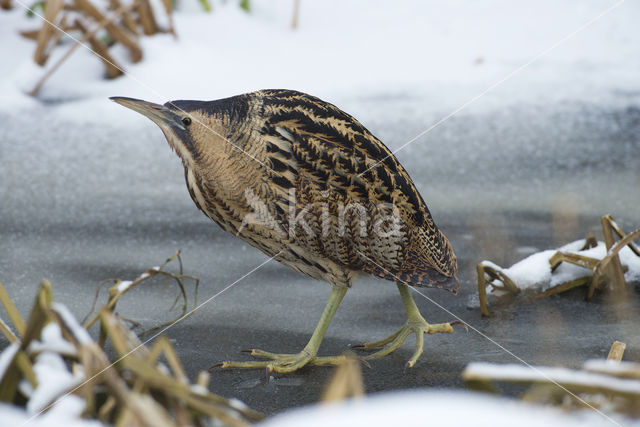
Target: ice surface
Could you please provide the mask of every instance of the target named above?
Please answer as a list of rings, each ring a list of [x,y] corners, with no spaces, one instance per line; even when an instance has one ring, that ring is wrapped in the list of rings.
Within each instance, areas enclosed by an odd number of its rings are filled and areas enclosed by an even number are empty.
[[[503,309],[510,321],[481,319],[477,310],[467,310],[465,298],[475,292],[475,264],[484,258],[509,266],[522,257],[514,247],[550,248],[599,230],[599,216],[609,212],[628,230],[638,226],[638,124],[640,120],[638,1],[625,3],[442,123],[446,116],[615,3],[607,0],[583,2],[527,1],[444,2],[430,1],[301,1],[300,29],[289,30],[292,0],[252,2],[253,12],[246,16],[233,1],[215,2],[213,14],[202,13],[197,2],[180,1],[176,20],[178,40],[168,35],[141,38],[146,57],[140,64],[130,64],[122,48],[113,51],[130,76],[106,82],[101,63],[88,52],[79,49],[45,85],[37,100],[24,95],[46,71],[32,64],[33,42],[20,38],[15,30],[39,26],[19,9],[0,13],[0,51],[3,73],[0,82],[0,279],[22,312],[28,312],[42,277],[52,280],[56,301],[64,302],[79,319],[86,314],[98,284],[106,278],[132,279],[181,248],[186,272],[201,277],[200,302],[217,293],[266,260],[261,253],[218,229],[195,208],[185,187],[182,167],[154,123],[106,99],[120,94],[162,103],[171,99],[212,99],[267,87],[299,89],[328,100],[356,117],[394,151],[434,124],[441,123],[397,154],[457,253],[461,286],[459,297],[428,289],[427,295],[530,363],[563,366],[585,358],[606,356],[612,332],[632,350],[640,347],[636,318],[603,304],[586,304],[579,298],[552,299]],[[218,361],[240,359],[239,350],[252,346],[274,351],[298,352],[307,343],[329,295],[329,287],[270,262],[167,331],[191,378]],[[402,367],[413,351],[411,342],[363,372],[367,391],[439,386],[460,387],[459,374],[471,360],[504,361],[505,352],[478,334],[457,333],[425,337],[425,354],[414,369],[403,373]],[[321,354],[339,354],[351,345],[387,336],[407,319],[393,283],[362,276],[345,298],[322,343]],[[268,413],[316,401],[332,370],[314,368],[265,383],[264,372],[212,372],[212,390],[242,399],[252,407]],[[132,290],[118,304],[118,311],[150,328],[173,318],[167,311],[176,297],[173,287],[151,286]],[[428,321],[449,321],[452,317],[418,295],[415,300]],[[575,223],[560,221],[563,213],[574,214]],[[64,52],[56,51],[50,65]]]

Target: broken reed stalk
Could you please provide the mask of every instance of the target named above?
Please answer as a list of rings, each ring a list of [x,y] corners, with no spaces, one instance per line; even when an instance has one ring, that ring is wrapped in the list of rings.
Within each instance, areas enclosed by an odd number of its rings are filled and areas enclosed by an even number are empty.
[[[90,320],[86,320],[95,309],[101,288],[106,283],[114,283],[109,289],[109,298],[105,307],[110,311],[114,311],[118,302],[122,296],[145,281],[158,275],[165,276],[167,281],[173,279],[179,287],[180,293],[176,298],[175,305],[181,296],[183,301],[181,313],[174,319],[140,333],[142,336],[151,334],[176,322],[191,315],[193,311],[187,314],[188,306],[188,299],[184,279],[192,280],[195,282],[194,291],[194,309],[197,305],[199,278],[192,275],[186,274],[183,271],[182,259],[180,255],[181,251],[179,250],[168,258],[159,266],[147,270],[133,281],[124,282],[119,279],[108,279],[101,282],[97,289],[90,312],[83,321],[87,329],[91,328],[96,321],[99,320],[100,312],[96,313]],[[163,270],[165,266],[174,261],[178,261],[180,271],[176,274]],[[101,330],[99,342],[101,345],[106,338],[105,331]]]
[[[611,264],[606,268],[607,276],[608,276],[612,287],[616,292],[626,288],[626,283],[619,258],[616,253],[611,260]],[[613,219],[610,215],[606,215],[601,218],[601,220],[603,235],[607,251],[609,252],[615,243],[611,226]],[[597,278],[594,273],[594,281],[595,283]]]
[[[177,38],[177,34],[175,30],[173,17],[172,10],[173,9],[172,4],[172,0],[162,0],[163,5],[168,18],[168,22],[169,26],[168,32],[172,34],[175,38]]]
[[[548,259],[552,274],[563,261],[591,271],[590,274],[554,286],[527,298],[531,300],[547,297],[581,286],[588,286],[586,300],[591,300],[596,288],[608,283],[614,292],[621,291],[626,288],[626,281],[618,253],[625,247],[629,247],[634,254],[640,257],[640,249],[632,242],[640,236],[640,228],[626,235],[609,214],[601,217],[601,222],[607,253],[602,259],[595,258],[571,252],[557,251]],[[481,312],[482,316],[492,316],[488,306],[486,287],[490,284],[495,289],[499,289],[514,294],[520,292],[516,284],[508,277],[506,273],[487,261],[477,264],[478,293]],[[594,236],[590,234],[585,238],[585,243],[579,251],[597,247],[598,243]],[[497,281],[502,282],[503,286],[496,286],[490,282]],[[621,239],[615,243],[614,233]]]
[[[106,68],[106,73],[109,78],[114,78],[123,74],[122,68],[118,64],[114,58],[109,53],[107,45],[102,41],[96,38],[95,35],[89,35],[88,41],[92,49],[102,61]],[[79,17],[75,22],[76,25],[83,34],[86,35],[90,33],[87,28],[82,22]]]
[[[636,391],[638,380],[626,380],[603,374],[585,373],[578,370],[537,366],[533,372],[530,367],[518,365],[504,365],[487,366],[491,364],[471,363],[463,373],[463,378],[471,387],[475,388],[483,383],[501,382],[534,385],[546,385],[551,384],[562,387],[572,393],[588,393],[592,394],[603,393],[634,400],[640,398],[640,392]],[[523,368],[516,372],[514,368]],[[582,373],[579,379],[573,379]],[[505,368],[505,374],[500,373]],[[594,381],[589,384],[589,380]]]
[[[625,350],[627,345],[623,342],[618,341],[614,341],[614,342],[611,347],[608,355],[607,358],[608,361],[621,361]]]
[[[89,38],[95,36],[96,33],[118,18],[121,14],[132,9],[133,4],[124,5],[113,13],[109,18],[106,18],[102,21],[93,29],[80,40],[73,43],[69,49],[43,76],[29,93],[30,96],[35,96],[49,77],[57,70],[80,45],[85,45],[89,40]]]
[[[361,360],[352,353],[347,353],[343,361],[337,366],[324,390],[320,400],[323,402],[333,402],[350,398],[359,397],[365,394],[364,384],[362,376],[360,364]]]
[[[497,393],[494,383],[515,383],[529,385],[528,389],[521,396],[523,400],[533,402],[556,405],[567,409],[596,408],[608,413],[615,413],[635,417],[640,416],[640,363],[621,361],[626,343],[616,341],[612,344],[607,360],[600,359],[584,361],[581,369],[571,369],[551,367],[529,367],[513,364],[470,363],[463,372],[463,378],[470,388]]]
[[[291,24],[291,28],[294,30],[298,28],[299,20],[300,0],[293,0],[294,4],[293,7],[293,11]]]
[[[26,329],[26,325],[24,321],[16,307],[11,299],[8,295],[3,285],[0,282],[0,300],[8,314],[10,319],[17,331],[18,335],[23,336]]]
[[[129,51],[131,61],[135,63],[139,62],[142,58],[143,54],[141,49],[137,42],[123,29],[113,22],[122,12],[115,16],[108,18],[101,12],[88,0],[75,0],[75,3],[79,9],[91,17],[97,22],[104,23],[103,26],[113,39],[126,47]],[[136,3],[135,1],[130,7],[134,7]]]
[[[137,10],[140,23],[142,25],[143,31],[145,35],[151,35],[155,34],[158,30],[156,20],[155,20],[152,8],[148,0],[136,0],[136,10]]]
[[[606,274],[607,271],[615,273],[617,269],[616,265],[620,265],[620,272],[622,275],[622,281],[624,285],[622,289],[626,288],[626,282],[623,275],[618,254],[626,245],[631,248],[633,252],[640,256],[634,249],[633,240],[634,240],[640,237],[640,229],[637,229],[626,235],[616,243],[609,246],[607,246],[607,255],[603,258],[595,269],[593,275],[593,279],[588,292],[587,298],[590,299],[592,297],[596,284],[600,281],[600,277]]]
[[[488,307],[488,303],[486,289],[486,280],[484,272],[484,265],[480,262],[476,267],[477,272],[478,284],[478,290],[480,307],[482,316],[490,317],[491,313]]]
[[[493,267],[482,262],[476,265],[478,281],[478,289],[481,312],[482,316],[490,317],[491,313],[488,307],[488,303],[486,289],[488,283],[486,276],[488,276],[490,281],[499,280],[504,286],[500,288],[516,296],[520,291],[516,284],[505,274],[501,271]]]
[[[147,426],[210,425],[209,418],[230,426],[246,426],[261,420],[264,416],[238,401],[227,399],[209,392],[207,388],[209,377],[207,373],[199,373],[197,384],[191,384],[177,355],[168,339],[162,337],[149,349],[127,328],[119,317],[108,308],[103,308],[99,314],[100,322],[119,357],[113,364],[103,350],[65,307],[54,302],[50,283],[46,280],[42,282],[26,325],[0,284],[0,299],[8,311],[16,329],[21,331],[15,342],[3,352],[2,358],[7,362],[0,375],[0,401],[25,406],[33,391],[39,387],[38,380],[47,380],[36,376],[34,368],[40,352],[31,345],[34,341],[43,339],[42,332],[45,326],[55,324],[64,340],[74,351],[47,349],[51,356],[71,365],[71,373],[79,374],[78,380],[50,396],[50,400],[37,407],[36,412],[46,412],[67,394],[74,394],[84,399],[85,405],[83,416],[118,426]],[[31,388],[17,387],[24,379],[30,384]],[[13,334],[7,324],[8,338]]]
[[[47,0],[42,27],[38,33],[36,48],[34,52],[34,60],[38,65],[43,66],[47,60],[51,51],[56,45],[59,38],[55,39],[54,35],[62,32],[58,28],[62,26],[56,24],[59,13],[63,10],[64,2],[66,0]]]
[[[123,12],[122,17],[122,22],[127,30],[133,34],[137,36],[139,35],[138,31],[138,27],[135,21],[129,12]],[[113,9],[117,9],[121,7],[121,4],[119,0],[110,0],[110,4]]]
[[[529,297],[530,300],[533,300],[541,298],[548,297],[561,293],[580,286],[585,286],[590,283],[592,279],[591,276],[586,276],[581,278],[575,279],[558,285]]]

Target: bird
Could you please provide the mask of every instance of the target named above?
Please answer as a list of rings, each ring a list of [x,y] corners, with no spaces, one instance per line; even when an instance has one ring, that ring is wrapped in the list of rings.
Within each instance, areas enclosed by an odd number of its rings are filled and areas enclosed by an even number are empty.
[[[436,225],[428,208],[410,176],[391,151],[355,118],[332,104],[302,92],[285,89],[266,89],[212,101],[176,100],[162,105],[127,97],[110,97],[113,101],[147,117],[160,127],[169,145],[182,161],[187,188],[196,207],[222,228],[293,270],[331,284],[331,294],[313,334],[302,351],[293,354],[275,353],[257,349],[247,350],[255,359],[247,361],[225,361],[212,366],[222,368],[264,368],[269,372],[293,372],[307,365],[333,365],[341,362],[345,356],[319,356],[318,351],[326,331],[345,294],[359,276],[373,276],[395,282],[407,313],[407,322],[387,338],[355,346],[365,352],[364,361],[380,358],[400,348],[409,335],[416,334],[416,349],[405,365],[412,368],[424,351],[424,333],[452,333],[455,322],[430,324],[422,316],[408,287],[428,287],[445,289],[455,294],[459,288],[456,257],[449,241]]]

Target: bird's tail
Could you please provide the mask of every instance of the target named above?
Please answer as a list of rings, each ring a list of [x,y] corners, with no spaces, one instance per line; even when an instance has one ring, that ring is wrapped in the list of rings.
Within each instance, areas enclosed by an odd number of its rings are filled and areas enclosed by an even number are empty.
[[[447,276],[432,268],[428,268],[418,271],[401,271],[393,269],[382,268],[376,265],[363,268],[363,270],[375,276],[389,280],[401,282],[410,286],[421,287],[427,287],[443,289],[455,294],[459,291],[460,284],[458,280],[455,276]]]
[[[418,287],[433,287],[447,290],[455,294],[458,292],[460,285],[459,281],[455,275],[450,277],[442,274],[430,268],[428,271],[418,273],[420,280],[409,284]]]

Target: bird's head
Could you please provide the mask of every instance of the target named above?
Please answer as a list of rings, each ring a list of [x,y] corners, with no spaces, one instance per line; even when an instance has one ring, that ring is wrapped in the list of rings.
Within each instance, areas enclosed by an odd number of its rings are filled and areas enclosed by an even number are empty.
[[[110,99],[145,116],[158,125],[163,132],[170,146],[179,156],[186,167],[192,168],[204,159],[211,159],[219,156],[226,151],[230,134],[230,129],[245,112],[239,111],[238,100],[232,102],[228,100],[210,101],[171,101],[162,105],[136,99],[124,97],[111,97]]]

